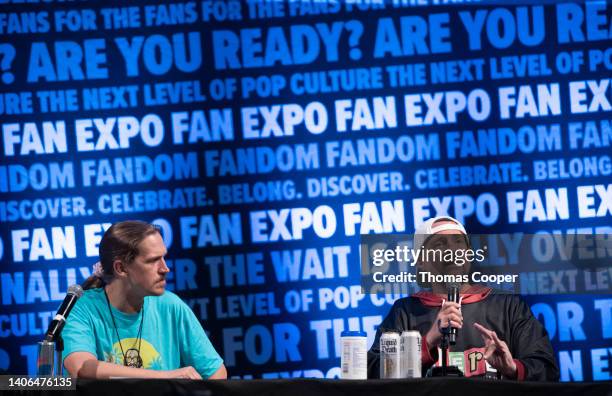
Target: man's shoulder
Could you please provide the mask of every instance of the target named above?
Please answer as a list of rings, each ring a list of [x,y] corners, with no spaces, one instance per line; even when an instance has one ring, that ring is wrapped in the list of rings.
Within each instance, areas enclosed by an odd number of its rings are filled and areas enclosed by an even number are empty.
[[[505,315],[511,318],[522,317],[526,317],[531,315],[529,304],[518,294],[515,293],[499,292],[495,290],[482,300],[474,303],[465,305],[466,307],[470,307],[472,311],[478,311],[490,313],[497,313]]]
[[[155,302],[159,307],[173,307],[180,308],[184,306],[185,304],[181,298],[173,292],[166,290],[162,295],[158,296],[152,296],[148,298]]]
[[[421,308],[423,305],[417,297],[413,296],[407,296],[409,297],[398,298],[394,303],[392,309],[396,309],[409,311],[413,310],[417,308]]]
[[[174,293],[166,290],[161,296],[150,296],[146,298],[145,304],[151,304],[151,306],[163,320],[168,320],[173,321],[180,320],[184,320],[188,318],[188,314],[191,310],[187,304],[177,295]]]
[[[496,304],[503,304],[509,307],[512,306],[516,306],[524,304],[524,301],[519,294],[504,291],[494,290],[484,299],[482,301],[487,303]]]
[[[78,303],[82,305],[96,305],[102,303],[106,303],[104,293],[102,288],[94,288],[92,289],[84,290],[83,295],[79,298]]]
[[[88,318],[98,317],[98,314],[101,310],[106,308],[106,300],[102,289],[98,288],[84,290],[82,295],[77,301],[68,318],[80,318],[85,321]]]

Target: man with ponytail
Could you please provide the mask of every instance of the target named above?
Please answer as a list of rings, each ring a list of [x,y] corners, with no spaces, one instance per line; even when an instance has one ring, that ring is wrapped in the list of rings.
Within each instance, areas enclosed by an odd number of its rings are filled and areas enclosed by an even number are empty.
[[[168,268],[165,261],[167,251],[158,228],[153,225],[139,221],[124,221],[113,225],[106,231],[99,245],[100,262],[95,266],[94,273],[83,285],[85,292],[74,307],[63,331],[64,345],[63,364],[72,377],[87,378],[137,377],[142,378],[154,378],[225,379],[227,374],[223,361],[212,345],[191,309],[177,295],[165,290]]]

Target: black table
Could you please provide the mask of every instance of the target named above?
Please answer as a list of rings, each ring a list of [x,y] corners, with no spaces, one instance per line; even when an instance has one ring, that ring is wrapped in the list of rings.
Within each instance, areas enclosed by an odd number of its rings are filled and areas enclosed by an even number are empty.
[[[292,396],[307,395],[342,395],[353,396],[357,395],[414,396],[436,395],[463,396],[515,396],[519,395],[550,396],[576,395],[583,396],[612,396],[612,382],[596,383],[556,383],[503,381],[457,378],[428,378],[409,380],[375,380],[359,381],[312,379],[207,381],[131,379],[121,380],[78,380],[77,385],[78,394],[88,395],[113,396],[131,395],[139,396],[178,395],[212,396],[217,395],[288,395]],[[64,394],[74,396],[75,392],[64,392]],[[54,396],[60,392],[53,392]]]

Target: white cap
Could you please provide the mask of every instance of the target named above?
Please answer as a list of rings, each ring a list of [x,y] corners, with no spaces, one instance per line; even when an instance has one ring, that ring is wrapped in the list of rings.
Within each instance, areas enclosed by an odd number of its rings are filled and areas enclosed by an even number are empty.
[[[427,220],[416,228],[413,243],[413,248],[416,249],[420,248],[425,242],[429,235],[432,235],[445,230],[456,230],[461,232],[462,234],[467,235],[467,233],[463,225],[459,221],[452,217],[448,216],[439,216]],[[435,223],[442,220],[450,221],[455,224],[449,224],[449,223],[433,226]]]

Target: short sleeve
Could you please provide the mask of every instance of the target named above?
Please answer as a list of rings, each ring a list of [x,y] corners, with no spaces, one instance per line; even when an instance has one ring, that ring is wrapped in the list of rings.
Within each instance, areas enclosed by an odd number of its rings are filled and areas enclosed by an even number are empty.
[[[183,302],[179,300],[178,307],[181,313],[180,344],[181,363],[185,366],[193,366],[203,378],[207,378],[214,374],[221,366],[223,361],[211,343],[200,323],[191,309]]]
[[[96,357],[96,344],[90,314],[87,309],[87,305],[84,300],[79,300],[74,307],[67,319],[65,326],[62,331],[62,336],[64,343],[64,350],[62,358],[62,362],[69,355],[74,352],[89,352]]]

